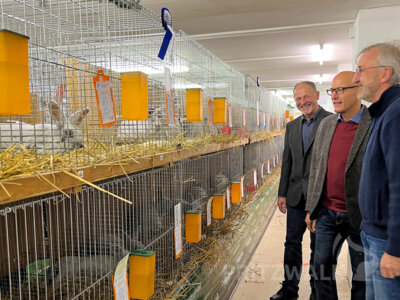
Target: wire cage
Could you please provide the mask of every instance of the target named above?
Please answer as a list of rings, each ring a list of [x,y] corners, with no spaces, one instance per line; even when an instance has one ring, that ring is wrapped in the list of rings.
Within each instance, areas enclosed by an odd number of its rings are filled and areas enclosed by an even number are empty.
[[[0,295],[4,297],[27,299],[31,298],[46,299],[61,298],[74,299],[91,297],[108,299],[112,297],[110,278],[118,261],[128,254],[131,249],[142,248],[143,246],[132,233],[128,231],[128,205],[90,187],[84,187],[81,192],[69,195],[70,199],[62,195],[47,196],[33,201],[4,208],[0,206],[0,229],[6,241],[2,245],[2,256],[3,262],[1,270]],[[116,193],[122,194],[120,179],[102,183],[102,187]]]
[[[237,147],[229,150],[229,178],[232,183],[234,182],[236,183],[240,182],[241,178],[243,175],[243,156],[244,148],[246,147]]]
[[[258,89],[253,80],[233,69],[183,32],[176,32],[174,52],[170,47],[164,61],[158,60],[157,55],[164,33],[158,16],[133,0],[87,0],[83,1],[61,0],[50,1],[38,0],[17,1],[0,0],[0,28],[28,36],[30,114],[0,115],[0,169],[24,165],[30,169],[38,165],[49,163],[41,172],[54,171],[62,161],[68,168],[101,164],[108,159],[117,160],[121,155],[139,147],[162,147],[183,139],[195,139],[207,133],[253,133],[284,128],[283,102],[262,89],[262,98],[257,111]],[[130,251],[141,248],[156,250],[156,286],[171,287],[182,265],[191,259],[186,250],[194,248],[187,243],[183,243],[184,252],[181,260],[174,259],[174,208],[179,204],[182,213],[192,209],[201,209],[205,223],[205,203],[210,196],[224,193],[230,182],[238,182],[244,174],[246,182],[253,179],[251,172],[267,159],[281,155],[284,140],[278,136],[270,143],[255,143],[178,162],[168,166],[105,180],[95,185],[135,203],[131,206],[92,187],[84,186],[66,194],[50,194],[0,206],[0,235],[5,239],[0,245],[0,298],[77,299],[112,299],[111,276],[117,262]],[[144,110],[147,120],[134,120],[126,117],[123,105],[123,75],[139,73],[148,79],[142,82],[146,92]],[[112,89],[113,109],[108,111],[111,122],[105,124],[93,81],[100,69],[108,77]],[[188,89],[201,89],[203,96],[198,108],[204,117],[195,122],[188,122],[186,96]],[[213,117],[212,103],[215,97],[225,97],[231,108],[231,122],[215,124],[209,119]],[[169,68],[172,77],[171,94],[166,93],[168,82],[165,68]],[[174,107],[174,115],[167,114],[166,101],[169,97]],[[13,173],[1,171],[0,179]]]
[[[208,155],[207,155],[209,164],[208,169],[209,167],[210,192],[210,195],[224,194],[230,182],[229,173],[229,151],[222,151]]]
[[[73,1],[69,0],[41,1],[36,0],[20,1],[0,0],[1,10],[0,27],[29,37],[29,71],[30,115],[0,115],[0,151],[10,148],[12,153],[16,151],[36,156],[49,153],[63,155],[61,161],[74,162],[79,166],[89,165],[98,159],[113,153],[116,147],[122,151],[132,150],[132,145],[143,146],[164,147],[176,139],[201,137],[206,132],[227,133],[223,128],[232,127],[234,133],[258,132],[263,125],[266,130],[280,129],[283,125],[281,117],[283,101],[276,99],[270,100],[262,94],[257,117],[256,111],[259,91],[254,80],[239,73],[181,31],[175,33],[174,51],[170,46],[164,61],[156,58],[164,33],[158,16],[135,1]],[[139,91],[146,90],[148,94],[143,103],[122,104],[124,92],[122,74],[143,73],[147,78],[147,84],[138,87]],[[199,110],[203,116],[195,122],[187,121],[186,91],[193,88],[201,89],[203,95]],[[213,124],[210,119],[213,113],[212,102],[215,97],[225,97],[231,107],[231,116],[225,124]],[[109,106],[100,101],[96,95],[94,79],[99,80],[98,73],[99,69],[108,77],[112,91],[113,105]],[[143,119],[125,116],[128,108],[143,108]],[[167,114],[166,101],[169,97],[174,108],[172,115]],[[167,84],[165,68],[169,68],[172,80],[171,84]],[[261,120],[265,113],[269,123],[264,126]],[[4,167],[6,158],[2,157],[0,163]],[[168,85],[172,90],[167,94]]]
[[[133,202],[132,206],[92,187],[83,186],[81,191],[77,190],[71,194],[55,194],[38,197],[0,206],[0,233],[4,240],[0,245],[0,298],[35,298],[44,299],[63,298],[71,299],[90,298],[112,299],[112,291],[110,278],[118,261],[128,253],[136,249],[150,249],[156,251],[156,287],[162,290],[171,288],[184,265],[191,260],[191,251],[195,249],[182,238],[184,251],[180,259],[175,259],[174,238],[174,207],[180,203],[181,211],[182,233],[185,228],[183,220],[184,213],[192,209],[200,210],[203,216],[203,227],[205,228],[207,199],[214,194],[224,194],[230,182],[238,182],[244,174],[244,184],[246,196],[255,190],[253,169],[259,170],[267,158],[280,156],[283,148],[283,137],[276,137],[270,142],[253,143],[193,159],[184,160],[170,166],[103,181],[96,184],[101,188]],[[162,297],[163,293],[159,292],[156,297]]]

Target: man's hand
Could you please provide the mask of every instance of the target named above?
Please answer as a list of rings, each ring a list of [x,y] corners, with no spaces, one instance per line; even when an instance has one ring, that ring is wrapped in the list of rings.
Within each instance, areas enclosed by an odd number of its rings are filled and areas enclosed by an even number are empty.
[[[381,275],[384,277],[389,278],[393,278],[399,276],[400,276],[400,257],[396,257],[388,254],[385,252],[382,257],[381,259],[380,266]]]
[[[311,232],[315,232],[316,230],[316,220],[311,220],[310,218],[310,214],[308,211],[305,219],[306,225],[307,223],[307,227]]]
[[[286,205],[286,198],[282,197],[278,197],[277,205],[280,211],[285,214],[287,210]]]

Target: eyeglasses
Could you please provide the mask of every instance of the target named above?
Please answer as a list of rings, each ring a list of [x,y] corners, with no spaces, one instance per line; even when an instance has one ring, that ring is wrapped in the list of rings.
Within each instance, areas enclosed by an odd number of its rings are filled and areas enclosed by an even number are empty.
[[[337,95],[343,94],[346,89],[349,89],[354,88],[359,86],[351,86],[347,87],[340,87],[333,89],[334,88],[328,89],[326,91],[329,96],[333,94],[333,92],[336,92]]]
[[[369,69],[378,68],[384,68],[387,66],[379,65],[377,66],[367,67],[361,68],[363,67],[357,67],[355,71],[355,72],[360,74],[361,73],[365,70]]]

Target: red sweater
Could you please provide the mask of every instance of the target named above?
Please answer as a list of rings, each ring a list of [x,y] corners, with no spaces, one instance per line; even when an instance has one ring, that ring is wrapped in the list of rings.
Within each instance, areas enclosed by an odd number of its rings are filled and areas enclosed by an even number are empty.
[[[344,180],[345,170],[349,154],[353,141],[355,135],[358,128],[358,124],[353,122],[346,123],[344,122],[339,122],[336,129],[330,148],[326,178],[325,195],[324,199],[322,203],[324,206],[332,210],[342,212],[347,212],[345,203]]]

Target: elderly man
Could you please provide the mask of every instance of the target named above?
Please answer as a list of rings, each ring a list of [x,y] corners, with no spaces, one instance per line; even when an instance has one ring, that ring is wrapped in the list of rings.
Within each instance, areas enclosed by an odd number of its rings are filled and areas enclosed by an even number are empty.
[[[280,290],[269,299],[273,300],[290,300],[298,298],[298,286],[300,278],[302,265],[302,243],[303,235],[306,229],[306,225],[304,221],[306,215],[305,210],[305,204],[312,150],[315,136],[318,126],[322,119],[331,114],[318,105],[319,94],[314,83],[307,81],[297,83],[294,89],[294,96],[297,108],[304,114],[302,116],[288,123],[286,128],[282,166],[278,195],[278,200],[277,204],[279,209],[282,213],[287,213],[285,250],[284,253],[284,275],[285,279]],[[310,283],[312,289],[312,293],[309,299],[315,299],[314,286],[312,274],[314,234],[311,234]]]
[[[397,45],[389,43],[380,43],[368,47],[360,51],[357,69],[353,81],[360,85],[358,97],[372,103],[369,109],[371,117],[371,131],[365,153],[361,177],[359,193],[359,205],[362,216],[361,235],[365,251],[366,293],[366,300],[377,299],[381,300],[390,299],[398,299],[400,294],[400,140],[400,89],[398,85],[400,81],[400,49]]]
[[[351,300],[365,300],[365,275],[363,266],[364,254],[360,234],[361,215],[358,204],[358,188],[364,151],[368,138],[370,116],[366,107],[361,105],[361,100],[357,98],[358,88],[352,81],[355,72],[340,72],[333,80],[331,89],[326,91],[331,97],[336,114],[326,118],[321,122],[316,135],[311,164],[306,209],[307,213],[306,222],[310,231],[316,233],[314,264],[316,275],[316,287],[317,299],[332,300],[338,300],[335,277],[336,259],[345,238],[348,242],[353,274]]]

